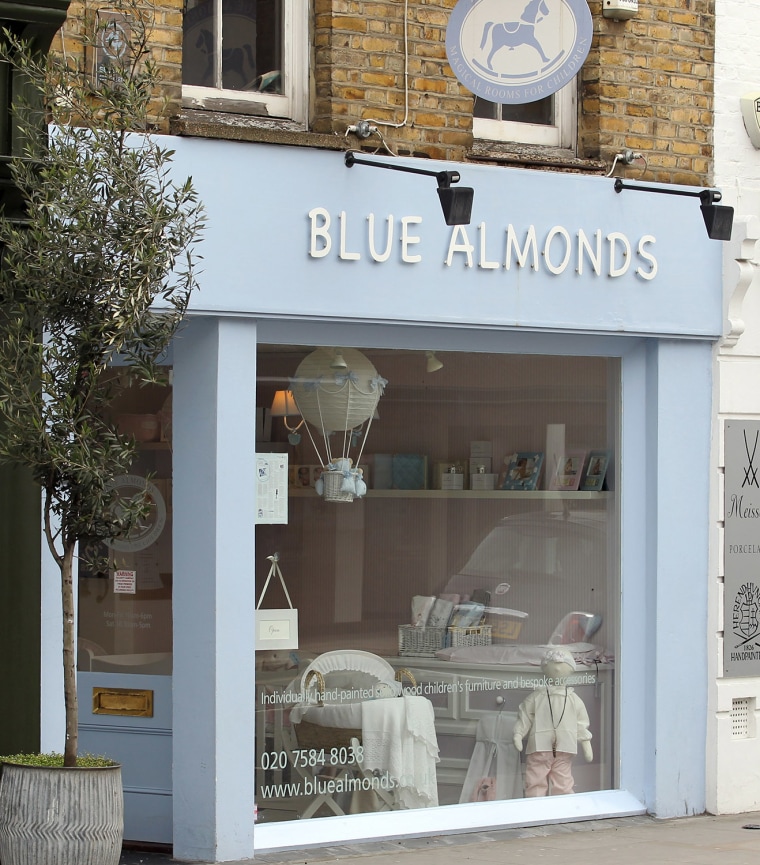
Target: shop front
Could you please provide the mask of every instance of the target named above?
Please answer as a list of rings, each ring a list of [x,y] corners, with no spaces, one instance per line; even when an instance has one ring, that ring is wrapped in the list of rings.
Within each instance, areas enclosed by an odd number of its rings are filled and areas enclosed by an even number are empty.
[[[175,858],[232,860],[263,851],[353,840],[652,812],[663,818],[705,810],[707,546],[712,353],[722,328],[721,244],[707,238],[698,207],[691,198],[617,194],[608,178],[456,165],[474,195],[472,222],[465,226],[446,226],[431,182],[420,177],[343,164],[343,153],[177,139],[177,175],[191,173],[209,212],[201,289],[171,355],[172,388],[138,394],[118,409],[127,424],[151,423],[134,477],[150,476],[156,490],[156,525],[130,549],[112,550],[111,574],[80,574],[80,684],[89,706],[96,689],[143,694],[128,705],[152,704],[151,714],[97,712],[82,720],[85,737],[125,757],[129,831],[134,840],[173,841]],[[257,604],[269,624],[255,632]]]

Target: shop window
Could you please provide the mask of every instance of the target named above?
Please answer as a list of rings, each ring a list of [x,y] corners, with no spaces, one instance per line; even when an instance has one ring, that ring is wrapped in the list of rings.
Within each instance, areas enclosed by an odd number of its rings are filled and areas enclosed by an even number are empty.
[[[505,105],[494,103],[476,96],[473,111],[473,133],[475,138],[572,149],[575,145],[576,123],[576,83],[574,81],[556,93],[539,101],[518,105]]]
[[[182,63],[183,103],[187,107],[209,108],[305,121],[308,65],[308,0],[185,0],[183,27],[183,58]]]
[[[311,349],[261,345],[258,357],[259,452],[286,453],[290,472],[287,522],[256,527],[257,585],[261,590],[275,551],[299,621],[299,647],[257,652],[256,719],[256,796],[259,819],[266,822],[567,792],[608,790],[615,785],[614,676],[620,595],[616,479],[619,391],[619,362],[602,358],[542,357],[436,352],[442,367],[428,373],[426,352],[361,349],[387,385],[375,409],[351,430],[325,431],[295,414],[268,416],[277,389],[297,388],[292,376]],[[350,455],[369,486],[364,497],[328,499],[323,473],[325,448]],[[536,752],[570,751],[570,780],[536,781]],[[549,736],[534,736],[529,719],[548,685],[552,704],[535,712],[549,719]],[[329,382],[350,379],[352,359],[346,350],[337,353]],[[287,600],[269,587],[267,605],[285,608]],[[427,731],[420,737],[409,733],[409,722]]]
[[[121,432],[134,436],[137,443],[137,454],[129,473],[115,478],[116,489],[129,498],[147,485],[150,511],[139,527],[126,538],[106,544],[95,541],[81,543],[78,562],[78,670],[82,672],[170,675],[172,670],[172,519],[171,388],[155,385],[127,388],[112,405],[112,420]]]

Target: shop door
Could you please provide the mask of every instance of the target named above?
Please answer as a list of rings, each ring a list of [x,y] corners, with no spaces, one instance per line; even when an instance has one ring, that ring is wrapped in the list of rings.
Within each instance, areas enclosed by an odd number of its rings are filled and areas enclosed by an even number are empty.
[[[104,754],[122,763],[125,810],[125,840],[170,843],[172,839],[172,544],[170,416],[166,416],[170,391],[166,388],[143,388],[133,394],[128,392],[115,417],[119,427],[134,434],[139,443],[138,455],[129,473],[114,480],[121,494],[128,497],[146,483],[151,509],[143,524],[127,538],[108,544],[82,544],[79,566],[78,680],[80,704],[79,753]]]

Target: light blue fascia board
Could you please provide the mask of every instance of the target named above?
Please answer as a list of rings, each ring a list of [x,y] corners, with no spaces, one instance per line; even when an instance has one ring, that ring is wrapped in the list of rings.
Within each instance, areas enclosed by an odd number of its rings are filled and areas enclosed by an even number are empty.
[[[258,322],[258,333],[260,344],[323,345],[347,345],[349,340],[352,347],[410,350],[434,349],[440,351],[456,351],[610,357],[620,357],[640,342],[637,337],[562,333],[551,334],[521,331],[463,327],[457,328],[400,324],[313,322],[266,319]]]
[[[342,153],[249,143],[171,138],[176,151],[173,172],[179,180],[190,174],[208,213],[200,291],[193,295],[191,309],[201,313],[417,323],[718,338],[723,325],[721,290],[722,243],[708,239],[697,199],[629,191],[614,193],[614,179],[492,166],[405,159],[401,162],[430,170],[457,169],[462,183],[476,189],[472,223],[463,229],[444,225],[434,179],[362,166],[345,167]],[[514,244],[509,246],[509,225],[521,250],[534,230],[537,252],[518,267]],[[319,224],[329,217],[329,253],[320,255]],[[393,226],[392,241],[384,261],[386,226]],[[596,255],[597,231],[601,252],[596,270],[590,262]],[[402,222],[409,242],[402,243]],[[621,277],[610,273],[625,268]]]

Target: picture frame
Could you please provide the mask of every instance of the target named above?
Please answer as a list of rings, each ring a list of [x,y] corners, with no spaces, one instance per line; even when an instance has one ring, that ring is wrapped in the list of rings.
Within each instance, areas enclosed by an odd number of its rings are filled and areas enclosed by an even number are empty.
[[[602,491],[611,456],[611,452],[606,449],[597,449],[589,452],[580,486],[580,491]]]
[[[519,452],[512,455],[505,476],[502,486],[502,490],[536,490],[543,465],[544,452]]]
[[[558,457],[556,466],[550,477],[548,489],[555,491],[577,491],[583,478],[586,459],[586,450],[568,450]]]

